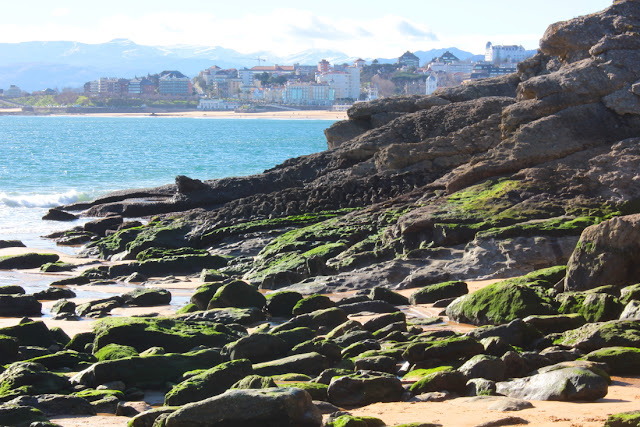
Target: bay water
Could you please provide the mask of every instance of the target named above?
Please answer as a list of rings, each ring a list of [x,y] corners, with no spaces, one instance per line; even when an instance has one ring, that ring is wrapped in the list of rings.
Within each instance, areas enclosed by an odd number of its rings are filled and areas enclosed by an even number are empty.
[[[54,243],[41,237],[54,231],[68,229],[84,221],[65,223],[40,220],[49,208],[82,200],[89,200],[119,189],[152,187],[173,183],[177,174],[203,180],[260,173],[289,158],[326,150],[326,140],[322,131],[332,124],[333,120],[221,119],[169,117],[97,117],[75,116],[40,117],[26,116],[0,116],[0,239],[20,239],[29,247],[70,251],[74,248],[55,247]],[[24,283],[24,275],[19,272],[0,272],[0,285]],[[37,288],[48,285],[46,279],[39,278],[37,283],[29,282]]]

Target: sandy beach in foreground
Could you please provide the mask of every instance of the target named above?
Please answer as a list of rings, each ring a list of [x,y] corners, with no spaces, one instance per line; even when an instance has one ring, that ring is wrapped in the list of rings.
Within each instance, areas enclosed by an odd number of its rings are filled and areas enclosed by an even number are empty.
[[[493,402],[487,398],[480,399],[463,397],[440,402],[407,402],[377,403],[349,411],[355,416],[373,416],[381,419],[389,426],[397,424],[415,422],[426,422],[437,423],[447,427],[470,427],[510,417],[516,417],[526,420],[519,424],[512,422],[507,425],[523,425],[565,427],[591,427],[602,426],[608,415],[623,412],[637,410],[640,399],[640,377],[613,377],[607,397],[594,402],[570,402],[532,401],[533,408],[515,412],[502,412],[488,409]],[[87,426],[120,427],[126,426],[130,418],[104,414],[96,416],[77,416],[53,417],[52,421],[64,427],[82,427]],[[71,336],[81,332],[89,332],[97,320],[65,321],[52,319],[47,316],[36,320],[42,320],[50,327],[56,326],[60,327]],[[176,311],[176,306],[142,307],[124,307],[113,310],[111,314],[116,316],[147,315],[152,313],[163,316],[170,316]],[[176,292],[185,296],[190,295],[200,283],[196,280],[177,276],[171,283],[149,285],[171,288],[172,293]],[[421,317],[433,317],[438,315],[441,310],[426,304],[413,307],[409,310]],[[8,248],[0,250],[0,256],[30,252],[45,252],[50,253],[56,251],[25,248]],[[120,285],[106,285],[92,288],[98,288],[107,295],[119,294],[127,290]],[[57,252],[64,261],[81,265],[91,260]],[[490,280],[468,281],[469,289],[473,292],[498,280]],[[474,326],[450,323],[446,327],[464,333]],[[0,327],[15,325],[21,320],[17,318],[0,318]],[[408,296],[416,289],[406,289],[398,292]],[[43,303],[44,308],[49,308],[56,302],[48,301]],[[349,316],[357,320],[367,320],[356,316]],[[443,328],[441,324],[426,328]],[[335,299],[345,295],[331,294]],[[37,270],[32,270],[32,274],[37,274]]]

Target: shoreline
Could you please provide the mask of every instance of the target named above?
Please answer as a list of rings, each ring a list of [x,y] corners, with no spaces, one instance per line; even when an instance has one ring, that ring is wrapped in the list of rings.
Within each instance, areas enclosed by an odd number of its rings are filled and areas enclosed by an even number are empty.
[[[245,113],[237,113],[233,111],[212,111],[184,110],[172,111],[168,110],[156,111],[151,111],[136,113],[107,112],[93,113],[59,113],[55,112],[50,114],[24,113],[20,110],[10,111],[0,109],[0,116],[50,117],[155,117],[219,119],[258,119],[281,120],[347,120],[347,111],[308,110],[288,111]]]

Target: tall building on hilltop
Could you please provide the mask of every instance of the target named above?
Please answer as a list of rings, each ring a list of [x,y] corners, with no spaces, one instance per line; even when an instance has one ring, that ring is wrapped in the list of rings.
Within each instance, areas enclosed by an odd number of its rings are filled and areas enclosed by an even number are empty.
[[[325,60],[327,59],[322,59],[318,64],[317,71],[322,74],[330,72],[331,68],[329,61]]]
[[[398,58],[397,63],[402,66],[412,67],[419,68],[419,64],[420,60],[416,55],[408,51]]]
[[[190,95],[192,91],[192,87],[191,80],[179,71],[164,71],[160,74],[159,81],[158,93],[162,95],[181,95],[183,96]]]
[[[485,59],[486,62],[494,62],[499,64],[504,63],[518,63],[523,61],[527,58],[527,54],[523,46],[519,45],[494,45],[489,41],[486,46]]]
[[[361,69],[357,67],[347,67],[345,71],[332,71],[325,73],[321,73],[316,76],[317,83],[325,83],[335,90],[335,99],[347,99],[358,100],[360,96],[360,77]]]

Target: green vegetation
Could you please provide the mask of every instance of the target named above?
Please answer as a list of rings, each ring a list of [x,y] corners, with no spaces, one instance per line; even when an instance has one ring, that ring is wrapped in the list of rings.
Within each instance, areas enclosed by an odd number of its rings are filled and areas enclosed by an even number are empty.
[[[350,415],[342,415],[329,422],[324,426],[329,427],[381,427],[386,425],[383,421],[377,418],[364,416],[362,417],[358,417]]]
[[[177,319],[161,318],[117,318],[113,317],[101,320],[93,327],[96,334],[94,345],[96,351],[109,344],[113,343],[132,347],[141,352],[151,347],[163,347],[168,352],[182,352],[187,351],[198,345],[204,345],[212,347],[224,345],[239,338],[238,332],[220,324],[198,323],[188,323]]]
[[[435,372],[446,371],[452,371],[456,369],[452,366],[446,365],[444,366],[440,366],[435,368],[427,369],[416,369],[409,372],[403,376],[403,379],[417,379],[422,378]]]
[[[565,266],[557,266],[534,272],[518,278],[510,279],[493,284],[456,300],[447,309],[447,314],[456,321],[470,323],[477,325],[495,325],[507,323],[517,318],[523,318],[530,315],[546,315],[557,314],[556,302],[549,297],[546,291],[564,276]]]
[[[129,357],[138,356],[138,353],[135,348],[128,346],[116,344],[108,344],[95,352],[95,356],[98,361],[110,360],[114,360],[121,359]]]

